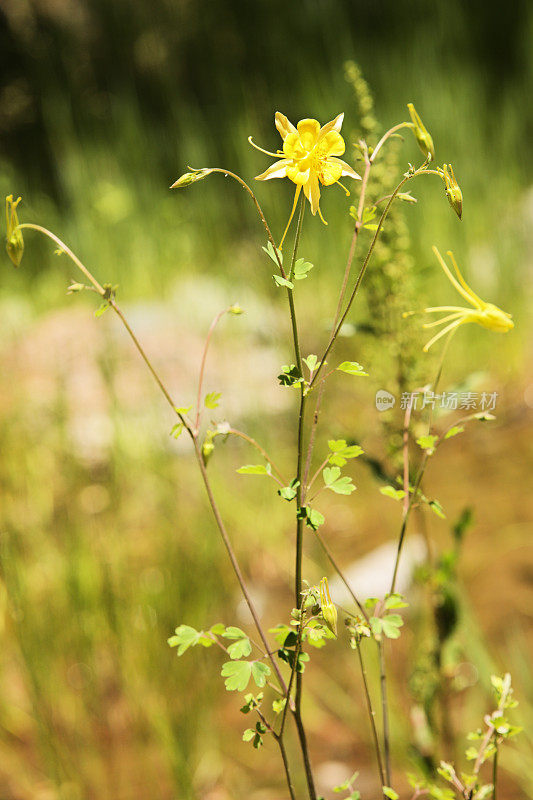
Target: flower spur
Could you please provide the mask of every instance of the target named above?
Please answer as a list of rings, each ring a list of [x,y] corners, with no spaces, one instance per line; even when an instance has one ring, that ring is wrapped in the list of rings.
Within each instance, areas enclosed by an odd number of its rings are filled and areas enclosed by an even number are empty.
[[[339,183],[342,176],[361,179],[351,166],[339,158],[345,151],[345,143],[340,133],[344,114],[340,114],[322,127],[316,119],[304,119],[299,121],[296,127],[280,112],[275,113],[275,125],[283,140],[283,150],[273,153],[258,147],[249,136],[250,143],[261,152],[279,159],[260,175],[256,176],[257,181],[288,177],[296,186],[294,201],[290,216],[280,244],[280,249],[295,212],[298,198],[302,189],[310,204],[312,215],[318,213],[323,222],[327,225],[320,210],[320,184],[327,186]]]
[[[436,247],[434,245],[433,250],[442,268],[452,284],[466,301],[472,305],[472,309],[463,307],[453,306],[429,307],[424,309],[424,313],[453,312],[434,322],[424,324],[423,328],[430,328],[449,323],[427,343],[423,349],[426,353],[432,345],[448,333],[453,334],[458,327],[465,323],[472,322],[490,330],[498,332],[507,332],[514,327],[511,315],[492,304],[484,301],[469,287],[462,275],[451,251],[447,252],[458,278],[455,278]]]

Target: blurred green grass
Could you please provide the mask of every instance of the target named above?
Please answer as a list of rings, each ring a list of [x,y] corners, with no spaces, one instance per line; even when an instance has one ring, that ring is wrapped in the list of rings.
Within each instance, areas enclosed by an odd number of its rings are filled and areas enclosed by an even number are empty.
[[[458,223],[437,183],[412,185],[419,205],[405,209],[412,240],[420,307],[452,296],[432,259],[431,244],[454,250],[475,288],[516,316],[516,332],[496,339],[464,330],[450,369],[450,380],[482,364],[495,384],[506,388],[494,452],[483,451],[484,431],[466,449],[477,470],[452,460],[435,475],[435,489],[458,512],[475,480],[484,520],[472,542],[479,552],[489,543],[503,561],[524,545],[528,504],[518,513],[520,479],[533,460],[524,443],[523,394],[533,379],[526,370],[531,292],[531,165],[532,7],[525,1],[511,5],[504,14],[490,4],[404,2],[367,7],[359,3],[208,3],[72,2],[61,5],[41,0],[32,4],[7,3],[0,13],[0,193],[23,194],[22,218],[44,224],[63,238],[101,280],[119,284],[119,300],[145,327],[154,350],[183,349],[193,358],[208,323],[213,297],[242,303],[255,317],[246,332],[256,346],[266,343],[280,364],[291,356],[287,332],[267,261],[260,252],[264,234],[243,191],[219,175],[179,193],[167,187],[188,166],[226,166],[250,180],[269,163],[245,141],[249,135],[268,149],[279,146],[272,115],[278,108],[294,120],[312,115],[324,122],[344,109],[347,140],[358,127],[356,107],[342,70],[346,59],[355,57],[375,94],[377,115],[384,128],[406,118],[406,102],[413,101],[435,138],[438,161],[452,162],[465,196],[464,220]],[[0,789],[6,798],[212,798],[250,794],[258,759],[238,744],[241,719],[221,692],[212,652],[177,661],[165,642],[177,623],[235,622],[236,592],[188,454],[168,446],[166,413],[146,388],[135,405],[142,369],[132,368],[117,389],[116,374],[126,349],[112,335],[113,320],[90,322],[91,302],[64,296],[74,271],[48,245],[27,232],[25,259],[17,272],[4,260],[0,290],[3,383],[0,479],[5,500],[1,518],[3,628]],[[247,450],[231,446],[213,464],[215,487],[247,572],[258,587],[275,586],[281,602],[267,612],[269,619],[289,605],[290,565],[273,555],[291,540],[290,518],[265,489],[233,475]],[[328,228],[308,216],[302,253],[317,265],[299,298],[308,350],[317,349],[351,236],[346,199],[334,189],[323,194]],[[342,711],[352,690],[352,662],[339,655],[338,690],[327,676],[327,663],[318,657],[311,724],[316,751],[349,764],[365,753],[366,736],[355,710],[336,728],[325,711]],[[531,717],[533,689],[525,663],[528,586],[507,569],[507,602],[518,623],[475,647],[481,673],[509,666],[517,675],[524,717]],[[352,510],[338,546],[347,563],[396,531],[395,509],[376,505]],[[236,410],[238,420],[287,462],[289,414],[283,407],[267,415]],[[372,424],[372,388],[354,398],[341,388],[327,406],[341,436]],[[291,186],[277,182],[254,186],[276,233],[281,234],[292,199]],[[487,626],[499,601],[479,579],[476,553],[471,554],[463,576],[484,591],[482,604],[471,589],[468,598]],[[498,525],[510,519],[503,551],[489,505],[495,492],[502,498]],[[234,350],[239,333],[223,334],[212,361]],[[182,330],[149,324],[151,317],[168,314],[183,320]],[[259,764],[261,786],[272,786],[273,752]],[[527,773],[517,789],[510,781],[507,798],[533,795]],[[496,475],[483,489],[483,455],[497,460]],[[484,711],[485,693],[471,693],[469,721]],[[405,697],[396,712],[399,755],[404,738]],[[238,366],[238,394],[260,380]],[[171,373],[179,394],[193,393],[193,380]],[[324,562],[311,547],[307,569],[319,578]],[[48,350],[49,386],[39,368],[39,343]],[[416,145],[406,138],[401,163],[418,160]],[[531,763],[530,737],[512,767]],[[87,362],[98,375],[94,399],[87,387]],[[357,731],[357,754],[347,744],[347,726]],[[358,475],[360,498],[376,488]],[[469,478],[456,500],[453,487],[461,475]],[[191,279],[197,283],[200,302],[190,303]],[[462,729],[467,715],[461,698],[456,709]],[[463,637],[472,644],[477,628],[472,621]],[[60,338],[79,340],[66,354]],[[500,581],[488,558],[485,573]],[[79,380],[74,394],[68,376]]]

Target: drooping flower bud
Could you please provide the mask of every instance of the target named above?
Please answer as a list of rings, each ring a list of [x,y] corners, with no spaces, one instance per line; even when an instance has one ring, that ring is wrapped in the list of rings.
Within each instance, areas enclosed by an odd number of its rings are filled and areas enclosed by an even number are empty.
[[[327,578],[325,577],[320,580],[320,604],[322,616],[327,626],[336,637],[337,635],[337,609],[331,599],[329,589]]]
[[[462,217],[463,197],[462,192],[455,178],[452,166],[451,165],[444,164],[442,170],[442,175],[445,185],[445,191],[451,206],[459,218],[460,220]]]
[[[10,259],[16,268],[21,262],[24,250],[24,242],[22,234],[19,228],[19,222],[16,209],[21,200],[20,196],[15,202],[12,195],[6,196],[6,250]]]
[[[201,169],[191,169],[191,171],[184,174],[173,183],[170,187],[171,189],[178,188],[184,188],[195,182],[201,180],[209,175],[212,171],[212,169],[205,168]]]
[[[413,104],[408,102],[407,106],[412,120],[412,128],[417,142],[426,159],[429,154],[434,161],[435,157],[435,151],[432,137],[425,127]]]

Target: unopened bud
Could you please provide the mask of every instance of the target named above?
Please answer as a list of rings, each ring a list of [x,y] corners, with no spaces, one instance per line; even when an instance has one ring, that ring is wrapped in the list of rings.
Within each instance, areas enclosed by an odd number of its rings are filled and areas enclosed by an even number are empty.
[[[327,626],[336,637],[337,635],[337,610],[330,597],[328,582],[326,576],[320,580],[320,603],[322,616]]]
[[[16,268],[21,262],[24,250],[24,242],[22,234],[19,228],[19,222],[16,209],[21,200],[21,196],[14,202],[12,194],[6,197],[6,250],[10,259]]]
[[[67,290],[67,294],[72,294],[80,292],[87,288],[88,288],[85,284],[76,282],[74,282],[69,286]]]
[[[463,199],[462,192],[455,178],[452,166],[444,164],[441,172],[445,185],[445,191],[451,206],[459,218],[460,220],[462,217]]]
[[[432,137],[425,127],[413,104],[408,102],[407,106],[412,120],[412,128],[417,142],[424,156],[430,155],[433,161],[435,158],[435,151]]]
[[[245,312],[244,311],[238,304],[234,304],[228,309],[228,313],[229,313],[236,316],[241,315]]]
[[[212,171],[212,169],[200,169],[196,170],[189,168],[192,170],[180,176],[170,187],[171,189],[178,188],[184,188],[195,182],[201,180],[209,175]]]

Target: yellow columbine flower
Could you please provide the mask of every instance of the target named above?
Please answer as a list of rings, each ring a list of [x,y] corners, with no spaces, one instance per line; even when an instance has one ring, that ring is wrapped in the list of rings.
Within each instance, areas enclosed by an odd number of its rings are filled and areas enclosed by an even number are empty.
[[[333,120],[321,127],[318,121],[313,119],[300,120],[296,127],[280,112],[275,113],[275,125],[283,140],[283,150],[272,153],[256,146],[249,136],[250,143],[262,152],[279,159],[264,172],[256,177],[257,181],[288,177],[296,186],[294,202],[288,224],[282,239],[282,244],[292,219],[300,192],[303,188],[305,197],[309,200],[313,216],[318,212],[322,220],[326,224],[319,207],[320,193],[320,183],[326,187],[338,182],[343,175],[356,179],[361,179],[350,165],[339,158],[345,151],[345,143],[340,133],[344,114],[340,114]]]
[[[432,249],[449,280],[461,295],[473,308],[468,308],[453,306],[431,307],[424,309],[425,313],[446,312],[453,312],[434,322],[425,324],[423,328],[431,328],[445,323],[449,323],[422,348],[426,353],[433,344],[447,333],[453,331],[463,324],[470,322],[476,323],[487,329],[498,332],[507,332],[514,327],[511,315],[503,311],[493,304],[485,302],[475,294],[465,281],[459,269],[452,252],[447,252],[456,273],[457,279],[453,275],[435,245]]]

